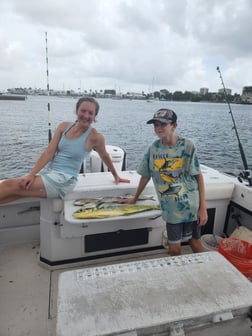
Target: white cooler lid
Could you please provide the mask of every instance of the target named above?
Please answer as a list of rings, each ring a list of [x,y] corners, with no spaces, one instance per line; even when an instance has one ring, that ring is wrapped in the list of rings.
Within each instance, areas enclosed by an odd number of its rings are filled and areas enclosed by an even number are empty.
[[[243,309],[252,305],[252,284],[218,252],[207,252],[205,253],[163,258],[82,269],[64,272],[60,275],[58,291],[57,336],[72,336],[81,335],[90,336],[115,335],[132,332],[141,328],[147,329],[180,321],[192,320],[196,324],[202,319],[210,318],[214,322],[218,313],[228,312],[228,317],[235,310]]]

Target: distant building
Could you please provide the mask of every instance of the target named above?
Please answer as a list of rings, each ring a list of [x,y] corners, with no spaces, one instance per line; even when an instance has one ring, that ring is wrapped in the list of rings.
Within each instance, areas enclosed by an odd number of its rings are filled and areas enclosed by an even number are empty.
[[[241,98],[241,102],[243,103],[252,104],[252,86],[246,86],[244,87],[243,88]]]
[[[110,98],[116,95],[116,90],[112,89],[105,89],[104,92],[104,97],[109,98]]]
[[[228,95],[232,95],[232,90],[227,88],[225,90],[226,90],[226,94]],[[224,88],[222,88],[218,90],[218,93],[223,94],[224,93]]]
[[[209,90],[208,88],[200,88],[200,92],[199,90],[200,95],[204,95],[208,94]]]

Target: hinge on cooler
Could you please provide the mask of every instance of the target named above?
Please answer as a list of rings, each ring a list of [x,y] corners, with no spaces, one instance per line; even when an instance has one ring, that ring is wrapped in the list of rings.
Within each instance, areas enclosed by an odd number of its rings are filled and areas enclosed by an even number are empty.
[[[179,322],[175,323],[174,323],[170,325],[170,336],[185,336],[184,328],[183,327],[183,323]]]
[[[224,321],[233,319],[233,315],[232,312],[222,312],[224,313],[220,313],[213,316],[213,323],[216,323]]]

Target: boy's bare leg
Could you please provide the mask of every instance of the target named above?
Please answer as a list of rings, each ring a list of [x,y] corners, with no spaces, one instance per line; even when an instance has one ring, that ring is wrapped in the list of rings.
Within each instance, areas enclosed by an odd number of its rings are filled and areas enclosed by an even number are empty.
[[[202,239],[199,239],[191,238],[190,242],[189,242],[193,252],[196,253],[198,253],[205,252],[205,251],[202,245],[201,240]]]
[[[170,255],[172,256],[176,256],[181,254],[181,244],[179,243],[169,243],[168,241],[168,250]]]

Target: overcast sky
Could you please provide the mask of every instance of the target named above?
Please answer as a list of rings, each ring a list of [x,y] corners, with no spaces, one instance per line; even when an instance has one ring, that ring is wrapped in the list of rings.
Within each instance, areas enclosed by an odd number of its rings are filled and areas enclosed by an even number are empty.
[[[115,89],[123,92],[134,91],[147,93],[153,90],[167,89],[172,92],[179,90],[198,91],[202,87],[208,87],[211,93],[222,87],[216,67],[220,66],[226,88],[231,88],[233,93],[241,93],[243,86],[252,85],[252,41],[251,37],[252,27],[252,0],[246,0],[85,0],[0,0],[0,91],[15,87],[46,88],[47,79],[46,72],[46,52],[45,31],[48,39],[49,83],[51,89],[68,90],[94,90]]]

